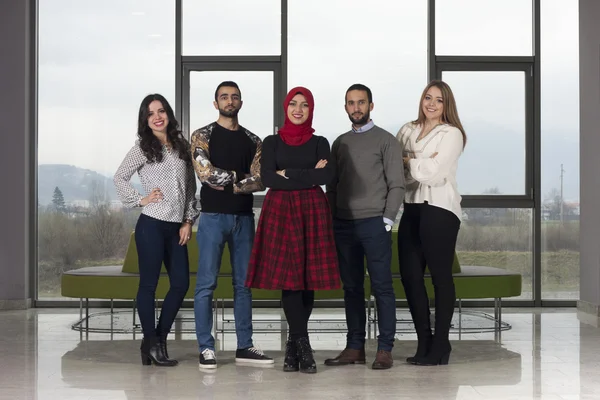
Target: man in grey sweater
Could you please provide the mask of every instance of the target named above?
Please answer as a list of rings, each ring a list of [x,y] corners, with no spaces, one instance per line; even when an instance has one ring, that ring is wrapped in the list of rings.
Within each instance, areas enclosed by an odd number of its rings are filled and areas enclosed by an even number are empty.
[[[392,244],[391,229],[404,198],[405,189],[401,147],[396,138],[390,133],[375,125],[369,116],[374,107],[371,90],[363,84],[354,84],[346,91],[345,108],[352,123],[352,129],[338,137],[333,143],[330,163],[336,170],[335,179],[326,189],[333,214],[335,237],[344,292],[346,319],[348,328],[346,348],[335,358],[326,360],[324,364],[332,366],[365,363],[366,318],[364,288],[364,260],[366,256],[368,271],[377,305],[379,334],[378,339],[378,349],[372,369],[389,369],[393,364],[392,351],[396,328],[396,311],[391,269]]]

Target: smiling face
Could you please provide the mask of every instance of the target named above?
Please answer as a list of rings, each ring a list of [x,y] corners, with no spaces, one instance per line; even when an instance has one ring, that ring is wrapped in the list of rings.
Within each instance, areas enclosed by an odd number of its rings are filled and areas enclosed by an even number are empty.
[[[169,119],[166,111],[162,104],[159,100],[155,100],[150,103],[148,110],[148,125],[153,132],[165,134],[169,123]]]
[[[300,94],[296,94],[291,100],[288,105],[287,110],[287,116],[291,123],[295,125],[300,125],[304,123],[309,118],[310,112],[309,105],[304,95]]]
[[[444,100],[442,95],[442,91],[436,86],[432,86],[426,93],[423,99],[422,104],[422,110],[425,116],[428,121],[437,123],[441,122],[444,109]]]

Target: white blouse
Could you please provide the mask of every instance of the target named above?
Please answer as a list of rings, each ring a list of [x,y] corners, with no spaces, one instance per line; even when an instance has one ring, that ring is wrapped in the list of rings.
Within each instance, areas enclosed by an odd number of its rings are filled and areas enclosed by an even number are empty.
[[[423,138],[417,140],[422,127],[409,122],[402,127],[396,136],[400,142],[403,149],[403,157],[412,157],[405,169],[405,180],[406,186],[405,203],[422,203],[426,201],[430,204],[453,212],[462,221],[461,197],[457,188],[456,175],[459,158],[463,150],[463,137],[461,131],[456,127],[446,124],[437,126]],[[435,157],[431,156],[436,153]]]

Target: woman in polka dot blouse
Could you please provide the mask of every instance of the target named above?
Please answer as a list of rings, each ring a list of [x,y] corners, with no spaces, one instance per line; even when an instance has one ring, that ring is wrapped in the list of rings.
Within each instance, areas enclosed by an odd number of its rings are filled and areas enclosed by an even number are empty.
[[[141,347],[141,357],[143,365],[175,366],[178,361],[169,359],[166,346],[166,339],[189,286],[189,268],[187,244],[191,237],[192,226],[199,213],[197,209],[195,195],[196,189],[195,176],[188,143],[179,130],[172,108],[162,95],[153,94],[145,97],[140,106],[138,124],[138,140],[125,157],[114,176],[114,181],[119,198],[126,207],[143,207],[142,211],[135,228],[135,238],[139,262],[140,281],[136,300],[144,337]],[[165,298],[157,327],[154,316],[155,293],[163,262],[169,277],[170,288]],[[136,171],[139,176],[145,195],[140,194],[129,181]]]

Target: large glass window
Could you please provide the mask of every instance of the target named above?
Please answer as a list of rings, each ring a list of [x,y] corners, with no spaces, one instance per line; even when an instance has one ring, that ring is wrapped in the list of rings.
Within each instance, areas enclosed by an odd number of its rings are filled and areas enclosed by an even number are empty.
[[[228,80],[236,82],[240,88],[243,104],[238,115],[240,124],[262,138],[275,133],[273,111],[274,80],[272,71],[191,71],[190,76],[190,132],[191,132],[216,120],[219,112],[214,108],[214,94],[217,86],[222,82]]]
[[[63,271],[89,266],[120,265],[139,211],[124,210],[116,196],[111,176],[136,139],[138,106],[145,94],[162,93],[175,107],[175,16],[176,0],[125,0],[108,4],[66,0],[39,0],[38,141],[38,265],[39,299],[60,298],[60,277]],[[526,90],[534,85],[530,70],[498,71],[488,67],[457,70],[457,59],[438,59],[438,67],[453,90],[469,140],[457,172],[461,195],[515,195],[529,198],[534,172],[541,169],[541,249],[541,286],[543,299],[577,299],[579,295],[579,121],[578,0],[543,0],[541,12],[541,138],[531,136],[533,121],[527,114],[537,93]],[[314,128],[331,142],[351,126],[344,109],[344,92],[355,82],[371,87],[375,106],[371,114],[374,122],[394,135],[403,124],[417,117],[419,96],[427,82],[427,1],[397,0],[373,0],[368,4],[355,0],[321,0],[287,1],[287,48],[281,48],[281,0],[232,0],[228,2],[182,0],[182,51],[185,56],[236,56],[281,55],[287,49],[287,88],[306,85],[315,95]],[[533,56],[532,0],[509,0],[491,3],[479,0],[436,0],[435,52],[436,56]],[[525,299],[532,299],[533,209],[506,208],[524,205],[487,197],[485,205],[499,208],[466,208],[457,250],[463,264],[494,266],[523,273]],[[245,102],[239,121],[263,138],[274,131],[282,109],[279,103],[281,63],[271,71],[193,71],[181,80],[189,84],[189,97],[184,102],[184,115],[192,130],[217,118],[212,104],[215,85],[226,78],[239,81]],[[541,139],[541,165],[533,165],[533,143]],[[467,203],[482,207],[481,199],[469,197]]]
[[[542,208],[542,259],[542,297],[546,299],[579,299],[579,225],[580,213],[579,204],[580,198],[579,175],[579,49],[578,0],[543,0],[541,11],[541,170],[543,203]]]
[[[275,132],[273,109],[274,95],[274,71],[191,71],[189,78],[189,101],[190,133],[199,128],[216,120],[219,112],[214,108],[214,94],[217,86],[224,81],[233,81],[238,84],[242,97],[243,104],[238,115],[240,125],[251,131],[262,139]],[[265,195],[266,191],[256,192],[255,195]]]
[[[281,55],[281,0],[229,0],[225,1],[215,0],[183,0],[183,38],[182,49],[183,55],[217,56],[222,55]]]
[[[344,109],[344,95],[349,86],[355,83],[363,83],[372,89],[375,107],[371,115],[376,124],[395,134],[404,123],[416,119],[420,95],[427,82],[427,5],[425,1],[397,0],[398,1],[374,0],[368,3],[356,0],[334,1],[304,0],[288,2],[288,41],[288,87],[305,86],[313,92],[315,99],[315,111],[313,123],[317,134],[327,137],[331,144],[336,137],[350,129],[351,124]]]
[[[436,55],[487,56],[531,56],[533,53],[532,0],[511,0],[495,1],[469,0],[435,0],[436,18]]]
[[[110,3],[62,0],[39,0],[38,202],[39,222],[38,298],[60,297],[60,276],[63,271],[88,266],[121,264],[138,213],[123,211],[115,193],[112,177],[120,162],[136,140],[137,120],[141,100],[149,93],[162,93],[174,107],[175,84],[174,68],[175,54],[175,0],[130,0]]]
[[[456,252],[461,266],[483,266],[499,268],[522,275],[522,295],[512,299],[531,300],[533,295],[532,284],[533,260],[533,238],[532,234],[533,222],[533,210],[520,208],[463,208],[462,220],[456,247]],[[398,228],[403,210],[401,210],[396,219],[394,229]]]
[[[518,298],[532,300],[532,248],[532,233],[533,213],[531,209],[506,208],[464,208],[463,216],[457,244],[457,254],[462,265],[486,266],[500,268],[522,274],[522,295]]]
[[[456,100],[458,112],[468,137],[468,141],[464,153],[461,157],[457,177],[461,195],[526,195],[526,98],[525,73],[521,71],[443,71],[442,77],[451,87]]]

